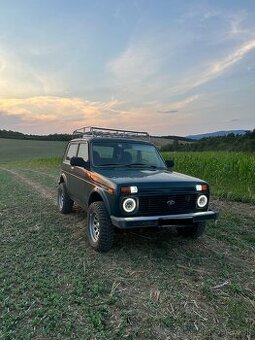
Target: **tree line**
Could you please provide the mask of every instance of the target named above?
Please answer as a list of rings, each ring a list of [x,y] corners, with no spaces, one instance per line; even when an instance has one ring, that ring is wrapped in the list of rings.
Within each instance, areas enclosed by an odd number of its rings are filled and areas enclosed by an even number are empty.
[[[188,143],[181,143],[177,140],[174,140],[173,143],[166,144],[161,147],[161,151],[238,151],[251,152],[255,152],[255,129],[252,131],[248,131],[243,135],[236,135],[232,133],[225,136],[209,137],[198,140]]]
[[[236,151],[255,152],[255,129],[252,131],[248,131],[243,135],[236,135],[231,133],[225,136],[209,137],[198,140],[194,140],[188,139],[184,137],[170,136],[162,136],[163,139],[169,138],[173,142],[165,144],[161,146],[161,151]],[[0,132],[0,138],[22,139],[27,140],[59,141],[68,141],[73,138],[73,134],[54,134],[42,135],[26,134],[19,132],[8,130],[1,129]]]
[[[0,130],[0,138],[19,139],[30,140],[34,140],[53,141],[68,141],[72,139],[74,137],[70,134],[56,134],[40,135],[26,134],[22,134],[24,133],[8,130],[3,130]]]

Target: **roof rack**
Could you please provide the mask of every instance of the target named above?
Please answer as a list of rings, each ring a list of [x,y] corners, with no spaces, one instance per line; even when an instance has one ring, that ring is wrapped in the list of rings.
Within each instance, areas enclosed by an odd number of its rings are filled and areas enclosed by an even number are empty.
[[[105,138],[103,137],[118,138],[122,137],[127,138],[140,138],[149,140],[150,139],[150,135],[146,132],[136,131],[124,130],[107,128],[93,127],[88,126],[90,127],[84,127],[77,129],[73,131],[73,135],[77,135],[83,137],[87,136],[91,136],[101,138],[99,137]]]

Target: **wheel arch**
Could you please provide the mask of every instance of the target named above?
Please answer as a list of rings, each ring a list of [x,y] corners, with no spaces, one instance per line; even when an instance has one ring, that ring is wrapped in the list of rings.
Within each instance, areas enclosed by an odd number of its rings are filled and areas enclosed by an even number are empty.
[[[58,184],[65,183],[66,185],[67,181],[66,176],[64,173],[61,173],[58,183]]]
[[[104,203],[106,208],[110,216],[110,205],[106,195],[105,194],[102,189],[98,188],[95,188],[91,193],[88,200],[88,207],[93,203],[99,201],[105,202]]]

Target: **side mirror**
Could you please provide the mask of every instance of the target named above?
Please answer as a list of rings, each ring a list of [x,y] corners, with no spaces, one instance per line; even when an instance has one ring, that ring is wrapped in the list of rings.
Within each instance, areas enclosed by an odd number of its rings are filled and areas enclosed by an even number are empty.
[[[70,161],[70,165],[73,166],[83,167],[84,168],[89,169],[90,165],[89,167],[89,162],[84,161],[84,159],[80,157],[72,157]]]
[[[173,160],[166,160],[165,162],[167,166],[167,168],[173,168],[174,166],[175,165]]]

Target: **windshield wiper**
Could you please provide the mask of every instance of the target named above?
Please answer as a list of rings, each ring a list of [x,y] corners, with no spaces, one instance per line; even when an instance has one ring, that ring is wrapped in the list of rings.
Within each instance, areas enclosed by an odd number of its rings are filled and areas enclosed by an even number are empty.
[[[127,164],[113,163],[107,163],[103,164],[99,164],[98,166],[106,167],[107,166],[125,167],[127,167],[139,166],[155,169],[159,168],[157,166],[144,163],[131,163]]]
[[[140,166],[147,167],[155,169],[157,168],[157,166],[144,163],[131,163],[129,164],[125,164],[123,165],[129,167],[136,166]]]
[[[124,166],[118,163],[106,163],[104,164],[99,164],[96,166]]]

